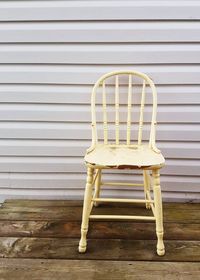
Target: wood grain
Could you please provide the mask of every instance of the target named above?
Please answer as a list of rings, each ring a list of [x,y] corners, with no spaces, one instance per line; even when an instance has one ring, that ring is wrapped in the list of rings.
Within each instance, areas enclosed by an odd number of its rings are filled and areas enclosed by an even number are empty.
[[[136,279],[145,280],[158,280],[162,279],[169,280],[175,279],[177,280],[200,279],[200,267],[198,263],[191,263],[186,262],[182,263],[178,262],[170,263],[172,262],[159,262],[127,261],[113,261],[75,260],[55,260],[33,259],[2,259],[0,263],[0,278],[8,280],[19,279],[19,280],[30,279],[36,280],[40,279],[47,280],[52,280],[57,279],[62,280],[66,280],[66,274],[68,280],[84,280],[89,279],[104,280],[106,279],[119,280],[123,279],[128,280]]]
[[[34,277],[31,279],[39,279],[36,277],[41,277],[41,272],[43,276],[43,279],[55,279],[56,276],[60,279],[66,279],[66,273],[68,273],[68,279],[84,279],[92,279],[95,274],[95,279],[109,279],[108,277],[112,275],[112,279],[116,280],[127,279],[133,279],[134,276],[140,279],[147,279],[146,276],[150,280],[152,279],[159,280],[163,278],[167,280],[176,279],[181,279],[185,280],[193,276],[198,278],[198,274],[200,270],[198,264],[194,263],[173,263],[164,262],[166,263],[157,262],[153,263],[149,262],[132,262],[128,261],[121,262],[109,261],[91,261],[93,260],[85,261],[59,260],[31,260],[23,259],[23,261],[14,259],[16,260],[3,260],[2,265],[3,267],[0,271],[0,277],[8,277],[5,279],[10,280],[14,276],[18,279],[23,279],[19,277],[25,279],[29,276]],[[108,278],[104,278],[106,274]],[[104,268],[102,273],[102,267]]]
[[[12,221],[0,221],[0,236],[5,237],[38,237],[42,238],[46,237],[69,238],[80,238],[80,229],[81,221],[36,221],[17,221]],[[111,222],[113,221],[94,221],[90,223],[88,238],[93,239],[102,239],[113,238],[141,240],[152,240],[156,239],[155,232],[155,227],[154,223],[133,222],[119,221]],[[200,228],[199,224],[188,224],[172,222],[173,223],[167,223],[165,227],[165,239],[170,240],[200,240]]]
[[[156,253],[155,249],[156,241],[152,240],[134,240],[112,239],[92,239],[88,241],[88,249],[86,254],[78,254],[77,248],[79,239],[70,238],[32,238],[0,237],[0,257],[7,258],[33,258],[56,259],[81,259],[108,260],[136,260],[141,261],[160,260],[160,257]],[[162,261],[183,261],[200,262],[200,241],[165,241],[166,249],[166,255],[162,257]]]
[[[75,221],[80,221],[82,213],[82,207],[70,207],[60,206],[55,209],[54,207],[42,206],[44,207],[18,206],[10,205],[12,206],[0,207],[0,220],[27,220],[31,221],[36,220],[56,220]],[[199,223],[200,217],[200,211],[197,211],[197,208],[191,209],[184,209],[176,207],[166,208],[166,210],[164,205],[164,222],[166,223],[175,221],[182,223]],[[106,204],[92,210],[92,214],[97,214],[104,215],[102,214],[119,215],[151,215],[151,212],[145,209],[144,206],[138,205],[130,207],[124,206],[119,207],[111,205]]]
[[[3,203],[3,207],[6,208],[10,205],[14,206],[14,207],[18,206],[25,207],[63,207],[63,206],[68,207],[82,207],[83,203],[82,200],[37,200],[29,199],[31,200],[23,199],[8,199]],[[189,210],[196,209],[200,209],[200,207],[199,203],[184,203],[170,202],[166,202],[162,204],[165,209],[171,208],[180,209],[191,209]],[[109,204],[109,207],[124,207],[124,203],[119,203],[117,204]],[[136,207],[132,204],[126,203],[126,207]],[[142,207],[144,206],[138,205],[136,206],[138,207]],[[105,202],[100,205],[105,205]]]
[[[88,251],[84,254],[79,254],[77,250],[80,234],[80,230],[82,207],[82,201],[64,201],[14,200],[7,200],[0,209],[0,279],[11,280],[15,279],[24,280],[28,278],[35,280],[42,279],[46,280],[57,279],[72,279],[99,279],[130,280],[134,278],[144,280],[176,279],[180,280],[199,279],[200,245],[200,233],[199,204],[164,203],[165,227],[164,237],[166,249],[166,255],[162,257],[157,256],[156,247],[155,224],[151,222],[121,221],[91,221],[88,234]],[[144,205],[120,204],[104,204],[95,209],[95,213],[119,213],[123,214],[138,213],[151,213],[144,209]]]

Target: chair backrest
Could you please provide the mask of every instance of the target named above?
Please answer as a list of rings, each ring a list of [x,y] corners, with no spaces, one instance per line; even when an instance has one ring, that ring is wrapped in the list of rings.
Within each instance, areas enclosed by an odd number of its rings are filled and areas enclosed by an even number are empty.
[[[115,118],[114,123],[115,133],[115,137],[114,146],[122,145],[120,138],[120,128],[119,130],[120,122],[120,116],[119,112],[120,104],[119,105],[121,86],[120,82],[121,80],[121,76],[126,76],[128,79],[126,83],[127,87],[127,100],[126,104],[127,108],[126,120],[125,124],[126,128],[126,141],[124,145],[131,146],[140,146],[142,143],[142,137],[144,118],[144,114],[145,98],[146,90],[147,86],[150,87],[152,94],[152,111],[149,140],[149,146],[154,148],[155,144],[155,127],[156,123],[157,103],[157,95],[155,86],[153,82],[147,75],[140,72],[134,71],[114,71],[106,74],[100,77],[95,84],[92,91],[91,103],[92,117],[92,142],[94,147],[98,141],[97,129],[96,106],[96,96],[98,91],[100,90],[102,94],[102,103],[103,119],[101,123],[103,124],[103,140],[105,145],[111,144],[109,140],[108,133],[108,114],[107,110],[108,106],[107,101],[107,90],[109,86],[109,81],[110,76],[114,81],[114,96]],[[139,117],[138,121],[137,142],[133,145],[131,137],[132,121],[134,120],[131,119],[133,106],[135,106],[134,102],[134,97],[133,86],[140,81],[141,85],[141,96],[139,104]]]

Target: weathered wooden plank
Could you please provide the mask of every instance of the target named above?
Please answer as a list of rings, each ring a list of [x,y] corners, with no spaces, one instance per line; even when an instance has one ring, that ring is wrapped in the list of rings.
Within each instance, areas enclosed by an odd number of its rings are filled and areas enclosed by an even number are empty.
[[[90,239],[88,243],[88,252],[85,254],[79,254],[77,248],[79,239],[60,238],[32,238],[2,237],[0,239],[0,257],[13,258],[28,258],[61,259],[80,259],[119,260],[141,260],[145,261],[152,260],[173,261],[183,261],[200,262],[200,241],[165,241],[166,251],[166,255],[160,258],[156,253],[156,241],[138,240],[107,239]]]
[[[31,220],[29,221],[36,220],[64,220],[68,221],[79,220],[81,219],[82,208],[72,207],[71,208],[67,207],[59,207],[58,212],[57,210],[56,212],[54,208],[42,207],[44,208],[14,207],[6,208],[8,209],[1,208],[0,211],[0,220]]]
[[[129,280],[134,279],[147,280],[158,280],[163,279],[167,280],[178,279],[184,280],[193,279],[199,280],[200,267],[198,263],[186,262],[182,263],[178,262],[171,263],[167,262],[151,262],[117,261],[113,261],[75,260],[55,260],[33,259],[2,259],[0,265],[0,278],[8,280],[19,279],[19,280],[26,279],[38,279],[49,280],[53,279],[66,280],[66,274],[68,280],[86,280],[94,279],[99,280],[106,279],[119,280],[124,279]]]
[[[38,237],[42,238],[46,237],[67,238],[80,238],[80,229],[81,221],[72,221],[68,222],[62,221],[0,221],[0,236],[5,237]],[[89,226],[88,238],[95,239],[101,239],[114,238],[139,240],[152,240],[156,239],[155,227],[155,223],[131,222],[123,222],[117,221],[113,222],[109,221],[92,221]],[[166,223],[164,228],[165,232],[165,240],[200,240],[200,230],[199,232],[200,224],[188,224],[172,222],[173,223]]]
[[[8,206],[13,206],[18,207],[16,206],[25,207],[75,207],[82,207],[84,201],[80,200],[48,200],[20,199],[7,199],[3,204],[4,209]],[[189,210],[195,209],[199,209],[200,211],[200,204],[198,203],[186,203],[168,202],[170,203],[165,202],[164,204],[163,202],[164,209],[172,208],[181,209],[191,209]],[[113,208],[114,207],[122,207],[126,206],[127,207],[140,207],[140,205],[131,204],[127,203],[125,206],[124,203],[111,203],[110,202],[109,207]],[[106,204],[102,203],[101,207]]]
[[[0,210],[0,220],[31,220],[29,221],[36,220],[56,220],[77,221],[81,220],[82,212],[82,207],[58,207],[56,210],[52,207],[21,207],[9,206],[5,208],[3,206]],[[199,223],[200,219],[200,212],[195,209],[185,209],[170,208],[165,211],[164,209],[164,221],[167,222],[175,222],[173,221],[184,223]],[[140,205],[136,205],[135,207],[111,207],[107,205],[96,208],[93,208],[92,214],[103,215],[103,214],[118,215],[152,215],[151,211],[146,210],[145,208]]]
[[[167,280],[178,279],[184,280],[193,279],[200,280],[199,274],[200,268],[198,263],[186,262],[182,263],[178,262],[171,263],[167,262],[151,262],[117,261],[113,261],[75,260],[57,260],[31,259],[2,259],[0,265],[0,275],[1,279],[11,280],[16,279],[38,279],[49,280],[53,279],[66,280],[66,274],[68,280],[86,280],[94,279],[99,280],[106,279],[119,280],[124,279],[129,280],[134,279],[147,280],[158,280],[163,279]]]
[[[81,200],[46,200],[22,199],[8,199],[3,203],[3,207],[12,206],[18,207],[16,206],[23,207],[64,207],[62,206],[69,207],[80,207],[83,205],[83,201]],[[200,206],[199,207],[200,209]]]

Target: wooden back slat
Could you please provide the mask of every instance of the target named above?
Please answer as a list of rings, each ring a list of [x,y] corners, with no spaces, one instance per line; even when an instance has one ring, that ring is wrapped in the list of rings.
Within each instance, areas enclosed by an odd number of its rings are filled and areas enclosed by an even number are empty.
[[[115,80],[115,128],[116,144],[119,145],[119,77],[120,76],[116,75]]]
[[[102,96],[103,112],[103,120],[104,136],[104,144],[108,144],[108,131],[107,116],[107,108],[106,95],[105,80],[104,80],[102,84],[102,90],[103,88]]]
[[[138,134],[138,145],[141,145],[142,143],[142,136],[143,124],[144,112],[145,96],[145,90],[146,84],[145,80],[143,80],[143,84],[141,98],[140,113],[139,125]]]
[[[128,105],[127,120],[127,145],[130,145],[131,131],[131,115],[132,99],[132,75],[129,75],[128,84]]]

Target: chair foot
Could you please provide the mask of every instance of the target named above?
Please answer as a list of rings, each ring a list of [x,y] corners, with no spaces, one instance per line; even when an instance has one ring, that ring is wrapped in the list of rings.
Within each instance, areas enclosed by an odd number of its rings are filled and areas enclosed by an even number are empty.
[[[165,253],[165,248],[163,240],[163,232],[158,232],[158,231],[156,232],[157,236],[157,253],[159,256],[163,256]]]
[[[82,247],[84,246],[79,245],[78,250],[79,253],[85,253],[87,248],[86,246]]]
[[[157,249],[157,253],[160,257],[161,256],[165,255],[165,248],[161,249]]]
[[[79,246],[78,249],[79,253],[83,253],[86,252],[87,245],[87,241],[86,239],[87,231],[89,230],[85,229],[82,229],[81,232],[81,238],[79,242]]]

